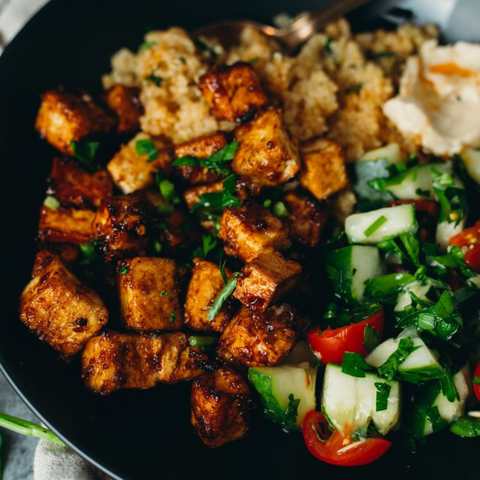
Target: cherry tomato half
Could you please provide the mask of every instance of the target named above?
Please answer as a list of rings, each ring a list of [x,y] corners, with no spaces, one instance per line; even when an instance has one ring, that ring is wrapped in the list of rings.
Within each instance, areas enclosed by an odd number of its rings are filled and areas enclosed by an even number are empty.
[[[379,306],[378,310],[374,311],[371,316],[359,322],[335,329],[330,329],[322,330],[318,325],[313,325],[308,329],[306,334],[307,340],[313,352],[324,364],[331,363],[339,365],[342,363],[344,354],[346,352],[358,353],[364,356],[368,353],[364,346],[366,325],[368,325],[378,333],[380,340],[383,336],[384,326],[384,312],[383,307]]]
[[[474,384],[473,386],[475,394],[478,400],[480,401],[480,385],[476,385]],[[480,362],[479,362],[474,372],[473,377],[473,378],[480,377]]]
[[[454,245],[458,247],[463,247],[473,245],[480,243],[480,221],[476,221],[478,222],[473,226],[465,229],[458,234],[450,238],[449,243],[450,245]]]
[[[322,461],[333,465],[349,467],[365,465],[370,463],[383,456],[390,447],[392,443],[382,438],[369,438],[363,441],[354,442],[351,438],[349,433],[345,437],[338,429],[331,433],[328,427],[327,421],[323,413],[311,410],[313,411],[308,412],[303,422],[302,429],[306,445],[308,449],[314,456]]]
[[[472,247],[467,251],[466,251],[464,255],[464,259],[468,266],[474,270],[476,271],[480,271],[480,244],[477,244]]]

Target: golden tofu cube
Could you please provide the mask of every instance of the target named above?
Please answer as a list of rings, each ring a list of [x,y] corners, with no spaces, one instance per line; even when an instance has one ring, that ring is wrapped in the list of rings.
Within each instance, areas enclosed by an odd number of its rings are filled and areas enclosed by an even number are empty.
[[[139,133],[127,144],[122,146],[120,150],[108,164],[107,168],[111,175],[115,184],[125,195],[154,185],[155,181],[155,172],[158,170],[165,171],[169,170],[172,159],[168,150],[162,149],[162,144],[154,141],[144,133]],[[158,156],[150,161],[148,154],[137,154],[137,142],[144,142],[152,140]]]
[[[255,203],[251,203],[238,207],[232,207],[225,210],[220,221],[220,230],[218,236],[225,244],[225,251],[227,255],[234,256],[248,263],[258,256],[260,253],[268,249],[283,250],[289,248],[291,244],[288,229],[279,219],[269,212],[269,210]]]
[[[154,387],[158,383],[174,383],[185,380],[189,380],[204,373],[210,369],[207,356],[197,347],[190,347],[186,333],[180,332],[162,334],[146,333],[125,334],[112,331],[108,331],[91,339],[84,348],[82,356],[82,364],[83,378],[87,388],[98,394],[107,395],[117,390],[134,388],[143,389]]]
[[[231,66],[223,65],[212,66],[200,79],[199,87],[203,95],[210,107],[214,116],[220,120],[225,120],[231,122],[243,122],[247,120],[260,108],[268,103],[268,99],[260,83],[260,81],[253,67],[247,63],[239,62]]]
[[[195,379],[192,386],[191,399],[191,422],[203,443],[209,447],[219,447],[227,443],[244,437],[250,429],[250,415],[252,404],[249,386],[239,374],[230,369],[222,368],[213,372],[205,374]]]
[[[320,241],[321,235],[326,225],[330,215],[326,206],[307,194],[293,191],[286,194],[283,200],[288,213],[288,222],[292,238],[294,240],[300,244],[310,247],[315,247]]]
[[[48,142],[60,151],[68,155],[74,155],[70,143],[90,138],[111,131],[115,125],[115,120],[113,116],[101,107],[87,94],[75,94],[59,89],[48,91],[43,95],[41,105],[36,119],[35,128]]]
[[[30,330],[56,350],[67,355],[73,355],[79,352],[88,340],[106,324],[109,316],[106,308],[99,296],[88,286],[80,281],[65,266],[59,259],[53,259],[45,269],[31,280],[22,293],[20,308],[20,319]]]
[[[72,161],[55,158],[49,180],[49,186],[47,194],[53,196],[59,200],[62,205],[73,206],[80,208],[97,208],[104,197],[112,195],[113,191],[113,183],[108,171],[103,169],[90,173],[86,171]]]
[[[39,250],[36,255],[34,265],[32,272],[32,278],[38,275],[47,268],[54,259],[60,259],[67,268],[78,260],[80,252],[79,246],[75,245],[63,243],[53,243],[41,245],[41,250]]]
[[[209,311],[208,307],[212,306],[218,295],[225,285],[219,268],[216,264],[199,258],[194,258],[194,266],[186,297],[185,308],[185,325],[194,330],[212,332],[222,332],[233,316],[234,305],[231,297],[225,302],[219,312],[211,322],[207,318]],[[230,271],[226,267],[225,272],[228,282],[232,275]]]
[[[303,163],[300,175],[300,181],[303,187],[310,191],[318,200],[322,200],[347,187],[348,185],[348,176],[346,171],[344,154],[342,148],[335,142],[323,139],[319,139],[303,145],[301,150]]]
[[[105,95],[105,100],[110,109],[118,116],[117,125],[117,133],[129,133],[138,131],[140,128],[139,118],[143,113],[143,108],[139,99],[140,89],[135,87],[128,87],[124,85],[117,84],[107,91]]]
[[[123,258],[129,256],[141,256],[145,255],[148,242],[148,232],[155,218],[155,213],[151,204],[140,195],[127,195],[103,198],[94,220],[94,230],[106,259]]]
[[[217,355],[225,362],[238,366],[254,367],[261,366],[275,366],[287,357],[299,339],[303,325],[294,309],[286,304],[271,307],[264,312],[253,312],[243,307],[228,325],[222,334],[217,346]]]
[[[84,243],[92,240],[94,236],[93,223],[96,213],[88,209],[62,208],[53,209],[43,205],[40,212],[39,231],[39,239],[42,243],[47,242],[54,242],[78,244]]]
[[[176,159],[184,157],[202,158],[206,159],[216,152],[227,145],[226,136],[222,133],[214,133],[216,134],[206,136],[178,145],[174,147],[174,155]],[[180,166],[176,167],[176,174],[186,183],[191,185],[208,184],[215,182],[223,176],[213,169],[209,169],[205,167],[195,166]],[[228,166],[228,163],[222,163],[223,167]]]
[[[263,312],[272,304],[278,301],[279,299],[293,290],[300,275],[302,268],[297,262],[285,259],[281,253],[274,251],[261,253],[253,260],[244,267],[237,279],[237,284],[233,295],[247,308],[254,311]]]
[[[118,283],[121,313],[126,328],[138,331],[167,330],[179,330],[183,323],[183,318],[181,306],[179,299],[180,289],[177,267],[174,260],[163,258],[140,257],[120,261],[117,279]]]
[[[232,169],[238,175],[250,178],[252,182],[262,186],[273,186],[284,183],[295,176],[300,169],[301,165],[297,141],[290,137],[284,126],[281,109],[271,108],[261,112],[250,122],[237,129],[235,133],[235,140],[240,143],[232,163]]]

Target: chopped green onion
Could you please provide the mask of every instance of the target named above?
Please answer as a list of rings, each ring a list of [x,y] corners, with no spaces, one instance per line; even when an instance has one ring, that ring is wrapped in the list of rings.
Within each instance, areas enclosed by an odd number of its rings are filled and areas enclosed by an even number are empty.
[[[388,400],[390,393],[391,389],[391,385],[383,382],[377,382],[374,384],[377,392],[376,395],[376,411],[378,412],[387,410],[388,406]]]
[[[2,480],[3,476],[3,460],[4,456],[3,445],[3,438],[1,434],[0,435],[0,480]]]
[[[216,344],[218,339],[216,338],[218,337],[210,336],[199,336],[193,335],[188,337],[188,339],[190,346],[195,347],[195,346],[202,347],[211,346]]]
[[[126,265],[122,265],[120,269],[119,268],[119,273],[120,275],[124,275],[128,273],[129,271],[129,267]]]
[[[164,199],[168,202],[175,204],[179,204],[180,200],[176,192],[174,184],[164,176],[164,175],[161,171],[157,171],[156,176],[156,181],[159,189]]]
[[[273,214],[278,217],[285,217],[289,214],[284,203],[279,201],[273,204],[272,211]]]
[[[59,200],[52,196],[47,196],[44,201],[43,205],[52,210],[56,210],[60,207],[60,203]]]
[[[154,240],[153,245],[153,249],[156,254],[160,254],[163,248],[161,242],[158,240]]]
[[[202,238],[203,250],[203,254],[205,258],[207,257],[208,253],[215,249],[218,243],[218,240],[212,235],[203,235]]]
[[[387,222],[387,218],[386,217],[382,215],[376,220],[364,231],[364,236],[369,237],[385,223]]]
[[[100,144],[99,142],[76,141],[72,141],[70,144],[73,154],[77,159],[91,167],[95,161],[95,157]]]
[[[176,313],[175,311],[172,311],[170,315],[169,320],[170,323],[174,323],[176,319],[177,314]]]
[[[270,208],[271,204],[272,204],[272,200],[270,199],[266,199],[263,204],[264,207],[266,208]]]
[[[168,291],[164,291],[161,293],[161,297],[165,297],[168,293]]]
[[[156,159],[159,155],[153,141],[149,139],[140,139],[142,140],[137,140],[136,145],[136,152],[137,156],[147,155],[147,162],[151,162]]]
[[[233,277],[229,280],[221,291],[218,295],[213,305],[209,307],[209,311],[207,317],[208,321],[213,321],[216,316],[219,312],[223,305],[234,291],[236,287],[237,281],[236,276],[240,273],[236,272]]]
[[[44,439],[63,446],[64,444],[56,435],[49,430],[34,423],[15,417],[8,415],[4,413],[0,413],[0,427],[2,427],[23,435]]]

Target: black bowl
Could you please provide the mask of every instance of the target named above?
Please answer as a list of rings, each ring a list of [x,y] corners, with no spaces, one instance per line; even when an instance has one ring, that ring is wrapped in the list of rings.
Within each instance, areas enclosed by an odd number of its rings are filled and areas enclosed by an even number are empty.
[[[45,182],[54,152],[34,131],[33,126],[41,92],[58,84],[81,86],[94,91],[100,88],[100,75],[109,70],[109,56],[122,46],[137,47],[148,29],[180,25],[188,29],[224,18],[251,18],[266,22],[279,10],[294,13],[319,6],[318,0],[278,0],[242,0],[237,2],[136,0],[84,0],[80,1],[54,0],[43,9],[14,40],[0,59],[0,150],[4,168],[1,209],[3,231],[0,336],[0,359],[3,371],[25,402],[55,433],[80,454],[117,479],[255,478],[304,478],[313,474],[361,478],[384,475],[394,479],[427,474],[441,478],[478,478],[475,454],[480,444],[474,440],[464,440],[447,434],[433,436],[415,455],[396,447],[375,464],[357,469],[335,468],[317,461],[306,450],[301,435],[285,433],[276,425],[258,418],[250,437],[216,450],[208,450],[193,434],[189,421],[189,385],[163,386],[147,391],[133,391],[117,393],[108,398],[98,398],[86,392],[76,365],[64,365],[50,348],[40,343],[18,320],[18,297],[28,280],[34,257],[38,211],[45,193]],[[352,21],[371,27],[372,15],[390,2],[376,2],[373,7],[353,14]]]

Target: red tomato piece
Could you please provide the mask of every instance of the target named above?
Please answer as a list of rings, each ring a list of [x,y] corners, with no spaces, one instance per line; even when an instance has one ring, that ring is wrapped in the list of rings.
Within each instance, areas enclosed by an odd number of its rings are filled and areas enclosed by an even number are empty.
[[[447,272],[447,281],[451,288],[454,292],[458,290],[464,286],[464,282],[462,281],[460,276],[456,273],[454,269],[448,267]]]
[[[357,323],[334,329],[330,329],[322,330],[318,325],[313,325],[308,329],[306,334],[308,343],[314,353],[324,364],[331,363],[339,365],[342,363],[344,354],[346,352],[358,353],[364,356],[368,353],[364,347],[365,331],[367,324],[378,333],[380,339],[383,339],[384,323],[384,311],[382,306],[369,317]]]
[[[458,234],[450,238],[449,243],[450,245],[454,245],[458,247],[462,247],[479,244],[480,240],[480,221],[476,221],[478,222],[473,226],[465,229]]]
[[[476,385],[474,384],[473,386],[475,394],[478,400],[480,401],[480,385]],[[473,376],[474,380],[476,377],[480,378],[480,362],[479,362],[474,372]]]
[[[476,244],[478,245],[475,245],[467,251],[466,251],[464,255],[464,259],[468,266],[474,270],[476,271],[480,271],[480,244]]]
[[[346,437],[336,429],[332,434],[329,429],[327,421],[323,413],[311,410],[306,416],[302,426],[303,433],[305,442],[308,449],[314,456],[322,461],[333,465],[349,467],[365,465],[370,463],[385,455],[392,443],[382,438],[369,438],[363,441],[354,442],[351,437],[349,432]]]

